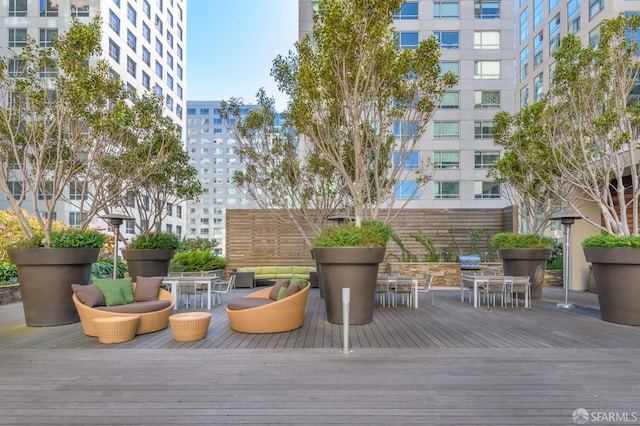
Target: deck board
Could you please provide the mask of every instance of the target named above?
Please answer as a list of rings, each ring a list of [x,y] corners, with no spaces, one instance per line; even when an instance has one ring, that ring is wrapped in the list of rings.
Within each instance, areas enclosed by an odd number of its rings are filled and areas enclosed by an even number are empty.
[[[579,407],[595,412],[640,413],[640,328],[601,322],[594,294],[572,293],[577,309],[561,310],[554,305],[565,296],[559,289],[545,289],[543,299],[533,301],[533,309],[476,308],[460,301],[458,291],[436,291],[436,307],[426,303],[416,310],[400,305],[396,309],[377,306],[372,323],[349,328],[351,353],[342,353],[342,326],[328,323],[317,289],[311,290],[303,327],[287,333],[252,335],[230,331],[223,305],[214,307],[208,337],[196,342],[174,342],[170,329],[141,336],[123,344],[101,345],[96,338],[83,335],[80,324],[41,328],[25,327],[21,304],[0,305],[0,425],[126,425],[231,424],[468,425],[573,425],[572,412]],[[240,295],[251,290],[237,290]]]

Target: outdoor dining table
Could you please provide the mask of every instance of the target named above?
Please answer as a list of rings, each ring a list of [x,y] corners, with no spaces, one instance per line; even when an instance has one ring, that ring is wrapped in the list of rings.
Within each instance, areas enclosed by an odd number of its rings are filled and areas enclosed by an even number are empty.
[[[385,276],[387,283],[388,289],[388,293],[394,292],[394,307],[397,303],[395,296],[397,295],[397,289],[398,279],[401,277],[397,275],[388,275]],[[413,295],[412,299],[415,301],[412,304],[413,309],[418,309],[418,280],[412,278],[412,291]]]
[[[216,275],[210,275],[206,276],[168,276],[163,279],[163,283],[171,286],[171,293],[176,301],[178,296],[178,287],[181,282],[187,282],[197,284],[207,285],[207,309],[211,310],[211,297],[214,284],[221,281],[221,277]],[[174,310],[178,309],[178,303],[175,303]]]
[[[490,279],[491,280],[499,279],[503,279],[506,277],[496,275],[492,276],[484,275],[462,275],[460,284],[461,288],[461,302],[464,302],[464,291],[468,289],[470,290],[473,289],[473,306],[477,308],[479,306],[478,297],[478,290],[480,285],[488,283]]]

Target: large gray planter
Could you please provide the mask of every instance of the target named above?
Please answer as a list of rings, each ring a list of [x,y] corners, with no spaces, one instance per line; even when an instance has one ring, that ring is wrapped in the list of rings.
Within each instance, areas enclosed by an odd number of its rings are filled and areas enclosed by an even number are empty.
[[[96,261],[99,254],[99,248],[9,248],[8,252],[10,262],[17,266],[21,294],[26,325],[31,327],[54,326],[79,322],[79,317],[77,311],[72,301],[72,293],[71,284],[78,284],[85,285],[89,283],[92,264]]]
[[[319,267],[320,281],[324,296],[328,321],[335,324],[343,324],[343,307],[342,296],[343,288],[350,288],[350,300],[349,323],[355,325],[371,323],[373,316],[373,311],[375,304],[375,291],[379,265],[383,261],[386,247],[319,247],[314,249],[314,257]]]
[[[127,249],[122,251],[123,257],[127,262],[127,266],[129,275],[135,282],[138,276],[148,277],[167,276],[169,271],[170,262],[174,255],[175,249]]]
[[[531,287],[531,299],[540,299],[542,295],[542,290],[544,286],[544,280],[546,267],[546,263],[551,254],[551,249],[539,248],[541,249],[525,248],[516,248],[512,249],[498,249],[498,257],[502,260],[503,266],[503,272],[505,276],[529,276]]]
[[[619,324],[640,325],[640,249],[627,247],[600,248],[591,247],[583,249],[587,261],[591,262],[595,282],[602,320]]]

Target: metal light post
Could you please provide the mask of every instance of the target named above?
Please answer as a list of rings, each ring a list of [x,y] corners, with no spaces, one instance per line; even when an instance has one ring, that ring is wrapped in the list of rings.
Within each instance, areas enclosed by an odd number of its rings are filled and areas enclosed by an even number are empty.
[[[118,214],[108,214],[100,217],[106,220],[114,229],[115,238],[113,260],[113,279],[117,279],[117,258],[119,239],[119,228],[124,220],[133,220],[133,218],[126,215]]]
[[[575,221],[577,219],[582,218],[578,215],[570,214],[560,214],[550,219],[555,220],[560,220],[563,226],[563,233],[564,237],[563,248],[563,282],[565,293],[565,299],[564,303],[557,303],[556,307],[566,309],[575,308],[574,304],[568,302],[568,294],[569,284],[571,281],[571,226]]]

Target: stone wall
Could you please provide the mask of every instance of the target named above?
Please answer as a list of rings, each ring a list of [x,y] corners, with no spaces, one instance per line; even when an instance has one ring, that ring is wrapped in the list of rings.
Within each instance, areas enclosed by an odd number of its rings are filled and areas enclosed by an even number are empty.
[[[5,304],[13,303],[21,301],[21,296],[19,284],[12,285],[0,286],[0,305]]]
[[[424,280],[427,275],[434,275],[433,285],[444,287],[459,287],[461,272],[459,263],[455,262],[445,263],[428,262],[408,263],[401,263],[391,262],[381,266],[381,272],[386,273],[404,275],[415,277],[419,280]],[[503,275],[502,263],[495,263],[482,263],[480,271],[465,271],[470,274],[477,273],[481,273],[485,275]],[[562,286],[563,277],[561,271],[546,271],[545,276],[545,286]]]

